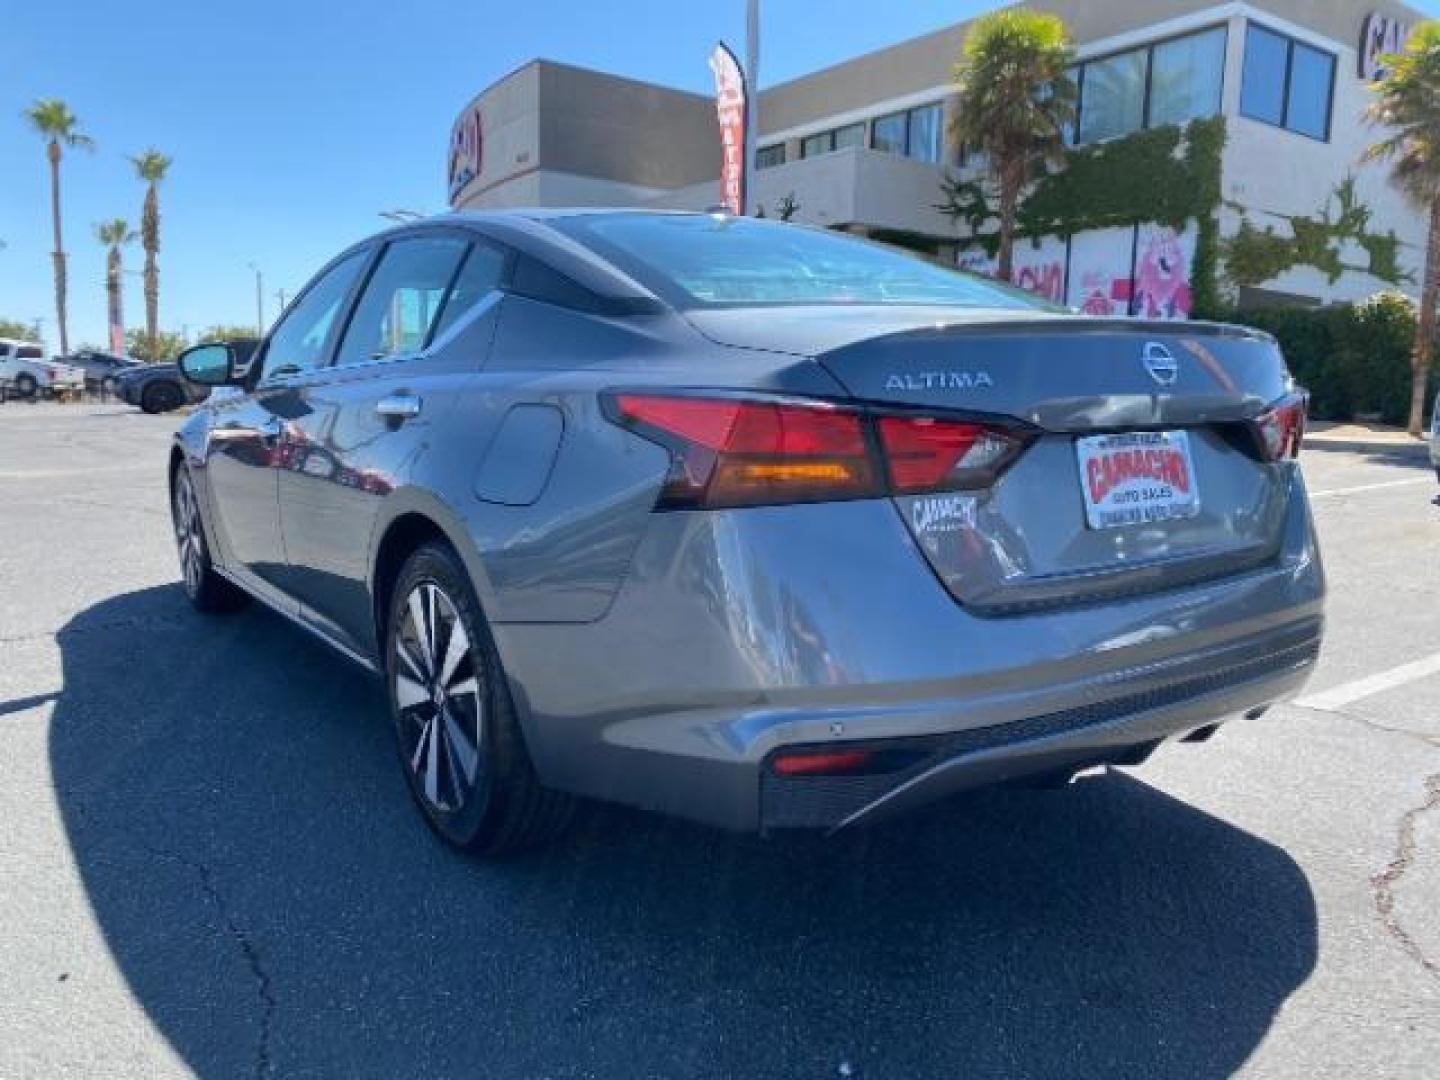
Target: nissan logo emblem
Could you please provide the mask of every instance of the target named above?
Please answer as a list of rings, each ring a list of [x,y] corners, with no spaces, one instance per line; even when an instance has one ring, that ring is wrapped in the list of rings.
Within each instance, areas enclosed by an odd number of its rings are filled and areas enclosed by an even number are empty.
[[[1142,360],[1144,367],[1157,384],[1164,386],[1171,386],[1177,381],[1179,370],[1178,362],[1166,346],[1157,342],[1147,342],[1143,348]]]

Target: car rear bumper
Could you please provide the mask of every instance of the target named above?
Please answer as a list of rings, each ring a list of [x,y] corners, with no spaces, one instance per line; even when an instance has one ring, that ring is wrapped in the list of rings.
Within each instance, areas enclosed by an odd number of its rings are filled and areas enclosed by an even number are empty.
[[[582,794],[632,804],[735,829],[802,826],[829,828],[890,816],[956,790],[1079,765],[1132,760],[1163,741],[1293,696],[1311,671],[1321,638],[1324,578],[1301,482],[1296,475],[1280,552],[1273,562],[1231,577],[1118,601],[1029,614],[982,616],[955,602],[931,572],[891,504],[884,502],[656,516],[607,615],[590,625],[496,623],[495,630],[538,772],[546,783]],[[877,745],[911,750],[904,768],[875,777],[777,778],[769,765],[778,749]]]
[[[767,766],[761,770],[761,824],[766,827],[841,827],[883,820],[963,790],[1042,774],[1106,764],[1138,764],[1162,741],[1200,731],[1228,718],[1255,713],[1294,694],[1308,677],[1319,653],[1321,625],[1317,620],[1179,663],[1140,671],[1119,673],[1106,690],[1120,693],[1074,707],[1009,723],[911,742],[917,760],[894,772],[852,777],[783,777]]]

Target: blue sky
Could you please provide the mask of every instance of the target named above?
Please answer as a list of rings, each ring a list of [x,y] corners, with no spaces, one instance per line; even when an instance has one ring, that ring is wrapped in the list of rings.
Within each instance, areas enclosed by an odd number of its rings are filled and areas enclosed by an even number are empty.
[[[478,90],[530,58],[543,56],[704,92],[712,89],[705,57],[717,38],[743,42],[744,0],[568,0],[352,1],[343,5],[255,0],[240,4],[153,0],[142,3],[12,3],[0,12],[0,37],[11,60],[0,83],[0,240],[0,318],[46,318],[46,337],[55,345],[47,180],[42,144],[21,119],[21,110],[39,96],[66,99],[97,144],[96,153],[72,152],[64,167],[72,342],[104,342],[103,250],[93,237],[92,223],[119,215],[138,225],[143,192],[125,157],[153,144],[176,159],[163,191],[162,325],[169,330],[254,320],[252,260],[264,269],[267,316],[273,316],[276,288],[293,293],[336,249],[385,225],[376,214],[391,207],[443,209],[446,141],[456,111]],[[765,0],[761,84],[773,83],[957,21],[994,5],[986,0]],[[143,310],[138,278],[127,278],[127,321],[138,326]],[[140,267],[138,247],[127,253],[128,269]]]

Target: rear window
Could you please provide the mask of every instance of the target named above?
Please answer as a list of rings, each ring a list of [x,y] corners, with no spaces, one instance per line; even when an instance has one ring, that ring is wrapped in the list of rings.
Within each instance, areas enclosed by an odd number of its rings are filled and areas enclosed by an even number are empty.
[[[558,228],[591,247],[679,307],[772,304],[933,304],[976,308],[1049,309],[1049,305],[1031,296],[975,276],[937,266],[918,257],[836,233],[783,223],[716,215],[636,214],[581,215],[554,222]]]

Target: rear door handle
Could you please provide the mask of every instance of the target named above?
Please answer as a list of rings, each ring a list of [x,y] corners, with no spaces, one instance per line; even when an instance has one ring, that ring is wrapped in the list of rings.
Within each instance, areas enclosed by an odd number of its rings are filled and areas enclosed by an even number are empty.
[[[377,414],[388,419],[402,421],[412,419],[418,416],[422,409],[422,403],[420,398],[413,395],[400,393],[386,396],[378,401],[374,407]]]

